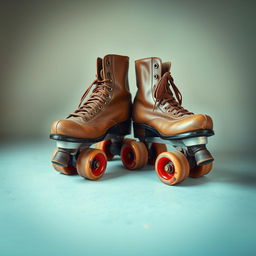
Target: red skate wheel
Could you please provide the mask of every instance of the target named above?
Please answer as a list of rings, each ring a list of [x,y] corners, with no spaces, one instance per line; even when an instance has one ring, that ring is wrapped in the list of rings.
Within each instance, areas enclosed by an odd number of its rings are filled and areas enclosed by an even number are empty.
[[[111,140],[104,140],[96,144],[96,148],[101,150],[106,154],[107,158],[108,161],[112,160],[114,158],[114,154],[112,154],[109,150],[109,148],[112,142]]]
[[[73,175],[77,174],[77,171],[75,167],[70,163],[65,167],[52,162],[52,165],[55,170],[66,175]],[[58,151],[58,148],[56,148],[53,153],[52,159],[54,159],[55,156]]]
[[[156,143],[152,143],[150,147],[149,148],[149,153],[150,151],[149,155],[150,155],[148,162],[150,165],[154,165],[157,158],[159,154],[160,154],[167,151],[167,148],[165,144]]]
[[[196,178],[201,177],[209,173],[211,170],[213,166],[213,162],[211,162],[207,164],[202,166],[197,166],[194,168],[190,170],[190,172],[189,176],[193,178]]]
[[[79,155],[77,161],[77,171],[79,175],[85,178],[92,180],[96,180],[100,179],[103,175],[105,171],[107,163],[107,158],[105,154],[102,150],[96,149],[87,148],[87,149],[82,150]]]
[[[173,185],[178,183],[184,180],[187,176],[189,172],[189,164],[184,154],[178,151],[174,151],[172,152],[165,152],[160,154],[157,158],[155,164],[155,168],[158,176],[162,182],[169,185]]]
[[[126,141],[122,147],[121,152],[121,158],[124,166],[128,169],[132,170],[141,168],[146,165],[146,164],[148,160],[148,152],[146,147],[144,143],[135,141],[136,140],[126,140]]]

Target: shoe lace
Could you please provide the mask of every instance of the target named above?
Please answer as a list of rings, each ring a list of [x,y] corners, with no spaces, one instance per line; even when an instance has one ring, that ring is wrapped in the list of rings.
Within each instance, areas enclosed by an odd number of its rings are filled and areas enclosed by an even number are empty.
[[[194,113],[190,112],[182,107],[182,96],[179,90],[176,85],[175,86],[174,80],[170,73],[171,72],[166,72],[161,78],[156,87],[154,91],[154,96],[156,100],[154,106],[153,110],[161,105],[165,105],[167,103],[169,104],[164,108],[168,111],[166,112],[171,112],[175,115],[179,117],[185,115],[189,115]],[[173,95],[172,90],[173,90],[175,97]]]
[[[86,90],[82,97],[81,96],[80,102],[76,110],[67,117],[81,117],[87,119],[91,116],[92,116],[100,109],[102,109],[102,105],[106,103],[108,99],[109,95],[109,94],[112,89],[111,85],[109,83],[112,81],[109,79],[100,79],[100,78],[96,76],[96,78],[92,83]],[[86,97],[90,91],[93,86],[95,86],[89,99],[85,102],[84,101]]]

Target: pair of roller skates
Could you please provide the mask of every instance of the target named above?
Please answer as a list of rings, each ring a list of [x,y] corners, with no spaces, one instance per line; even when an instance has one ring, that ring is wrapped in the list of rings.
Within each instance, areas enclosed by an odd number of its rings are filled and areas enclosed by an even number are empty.
[[[162,63],[161,59],[155,57],[138,60],[135,62],[138,91],[132,105],[128,82],[128,70],[129,58],[125,56],[113,55],[106,55],[103,59],[98,58],[96,64],[97,78],[87,90],[83,96],[77,109],[64,120],[55,121],[52,125],[50,138],[57,141],[57,148],[54,152],[52,160],[53,167],[58,171],[67,175],[78,174],[83,177],[92,180],[97,180],[101,178],[106,170],[107,160],[112,160],[115,155],[120,155],[123,165],[128,169],[132,170],[141,168],[147,164],[155,164],[156,173],[162,182],[169,185],[177,184],[188,177],[200,177],[211,171],[213,158],[206,148],[207,137],[214,135],[212,121],[209,116],[199,114],[195,115],[182,107],[181,94],[176,86],[170,73],[171,62]],[[124,138],[131,133],[131,119],[132,119],[135,139]],[[176,150],[171,152],[167,151],[166,143],[170,143]],[[93,85],[94,87],[89,99],[85,99]],[[96,147],[90,147],[96,143]]]

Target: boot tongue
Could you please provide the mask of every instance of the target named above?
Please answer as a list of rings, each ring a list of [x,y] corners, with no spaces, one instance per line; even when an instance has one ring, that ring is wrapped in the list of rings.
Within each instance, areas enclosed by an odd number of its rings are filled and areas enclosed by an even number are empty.
[[[168,80],[168,74],[170,71],[171,66],[171,62],[163,62],[161,66],[161,74],[162,76],[155,90],[154,94],[156,99],[162,99],[166,97],[168,98],[168,94],[169,95],[173,96],[173,94],[169,87]]]
[[[163,76],[166,72],[170,72],[171,64],[171,62],[164,62],[166,63],[162,63],[162,74]]]
[[[101,80],[105,79],[103,78],[104,76],[103,69],[101,69],[99,73],[99,79]]]
[[[96,65],[97,74],[97,78],[101,80],[103,79],[103,74],[102,59],[101,58],[97,58]]]

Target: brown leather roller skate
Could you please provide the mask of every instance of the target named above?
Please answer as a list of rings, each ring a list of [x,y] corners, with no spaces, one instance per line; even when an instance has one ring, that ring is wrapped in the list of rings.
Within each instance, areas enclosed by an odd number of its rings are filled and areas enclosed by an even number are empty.
[[[175,84],[170,72],[171,62],[162,63],[160,58],[153,57],[138,60],[135,62],[136,68],[137,85],[138,89],[133,106],[133,117],[134,136],[139,139],[139,142],[133,142],[133,146],[129,146],[133,156],[134,162],[132,166],[137,167],[143,167],[149,158],[151,163],[155,162],[155,167],[157,174],[161,181],[169,185],[173,185],[182,181],[190,175],[192,177],[199,177],[208,173],[212,168],[213,157],[206,147],[207,141],[207,137],[214,135],[212,119],[209,116],[201,114],[194,114],[182,107],[182,96]],[[166,152],[165,142],[171,144],[176,150],[172,152]]]
[[[97,70],[96,79],[86,91],[82,97],[78,108],[65,119],[56,121],[52,124],[50,138],[57,141],[57,149],[54,151],[52,161],[53,167],[60,172],[68,175],[77,174],[91,180],[97,180],[104,174],[107,163],[107,159],[111,158],[112,154],[116,154],[121,151],[123,144],[124,136],[130,134],[131,124],[131,96],[128,83],[128,74],[129,58],[125,56],[113,55],[106,55],[104,58],[97,58],[96,66]],[[90,148],[91,145],[100,142],[104,144],[100,149]],[[89,96],[89,93],[94,85],[94,88]]]

